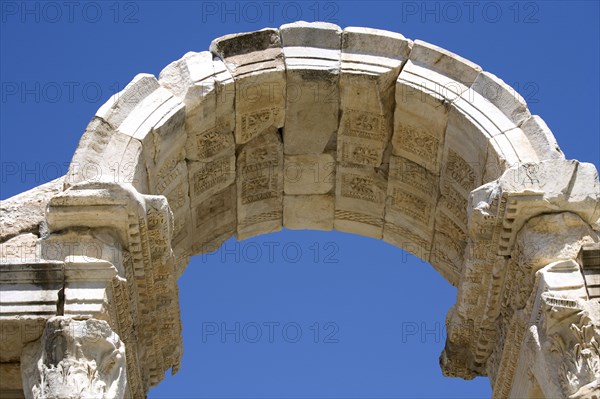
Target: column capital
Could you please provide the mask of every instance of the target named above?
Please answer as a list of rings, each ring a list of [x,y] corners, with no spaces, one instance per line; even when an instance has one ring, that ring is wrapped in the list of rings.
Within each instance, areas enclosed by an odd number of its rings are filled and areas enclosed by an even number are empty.
[[[81,397],[97,399],[119,399],[124,398],[127,386],[125,345],[106,321],[94,319],[78,320],[63,316],[55,316],[48,320],[42,337],[26,346],[21,356],[21,368],[24,394],[26,399],[42,399],[77,398]]]

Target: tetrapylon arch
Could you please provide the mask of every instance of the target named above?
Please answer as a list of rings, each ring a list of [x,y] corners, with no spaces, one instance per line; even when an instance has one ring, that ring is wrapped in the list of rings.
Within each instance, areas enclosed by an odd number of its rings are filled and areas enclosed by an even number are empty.
[[[593,165],[565,160],[550,130],[539,116],[531,115],[523,98],[500,79],[471,62],[441,48],[391,32],[365,28],[341,28],[332,24],[299,22],[261,31],[224,36],[213,41],[208,52],[191,52],[164,68],[158,78],[142,73],[98,110],[82,136],[61,190],[48,201],[48,235],[38,242],[41,263],[56,266],[64,284],[47,290],[65,296],[61,310],[42,317],[105,320],[125,344],[128,386],[117,385],[121,395],[137,397],[159,382],[167,368],[177,369],[181,352],[176,280],[192,255],[214,250],[232,234],[241,239],[286,228],[343,231],[385,240],[431,263],[452,284],[459,287],[457,303],[448,316],[448,340],[440,361],[445,374],[468,378],[489,374],[497,397],[525,395],[540,389],[548,396],[595,391],[600,370],[592,370],[577,380],[550,386],[543,381],[560,370],[544,373],[521,350],[529,319],[541,330],[544,306],[563,306],[547,292],[559,290],[574,299],[565,306],[580,317],[571,324],[588,326],[598,335],[598,320],[589,313],[596,306],[583,271],[585,254],[597,251],[600,212],[598,175]],[[83,309],[72,304],[85,302],[90,298],[69,299],[69,271],[90,267],[79,249],[66,245],[76,241],[97,245],[96,280],[108,282],[100,294],[112,301]],[[34,397],[45,371],[31,366],[43,351],[27,349],[21,359],[27,397]],[[553,217],[566,226],[551,234],[559,250],[536,238]],[[560,269],[570,274],[573,283],[560,290],[550,277]],[[516,382],[516,367],[532,369],[532,380]],[[523,261],[523,245],[529,240],[536,243],[534,254]],[[120,248],[117,254],[107,255],[108,248]]]

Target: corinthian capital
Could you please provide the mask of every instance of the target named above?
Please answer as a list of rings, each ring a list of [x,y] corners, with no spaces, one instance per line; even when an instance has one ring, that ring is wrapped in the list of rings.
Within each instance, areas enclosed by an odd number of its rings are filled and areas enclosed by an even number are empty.
[[[61,315],[48,320],[42,337],[25,347],[21,359],[23,387],[26,399],[74,399],[78,398],[95,399],[123,398],[126,390],[126,375],[125,346],[106,321],[94,319],[75,320]]]

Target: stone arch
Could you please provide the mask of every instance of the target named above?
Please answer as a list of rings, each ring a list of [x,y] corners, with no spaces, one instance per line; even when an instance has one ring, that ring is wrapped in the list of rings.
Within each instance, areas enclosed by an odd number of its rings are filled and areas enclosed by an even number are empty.
[[[208,52],[188,53],[165,68],[158,77],[142,73],[98,110],[82,137],[64,182],[64,190],[50,198],[46,215],[49,232],[39,243],[40,258],[52,265],[62,264],[63,290],[78,281],[77,272],[86,269],[89,278],[107,282],[103,294],[111,304],[74,306],[89,299],[72,298],[64,291],[60,317],[105,319],[124,341],[127,352],[128,395],[137,397],[159,382],[167,368],[177,370],[182,350],[176,280],[192,255],[213,250],[234,234],[239,240],[285,228],[338,230],[385,240],[429,262],[448,281],[459,288],[457,304],[448,314],[448,340],[440,361],[445,375],[471,378],[476,375],[489,375],[498,398],[526,392],[512,389],[516,366],[526,364],[519,354],[520,342],[537,303],[524,306],[540,283],[533,276],[543,265],[522,278],[519,261],[510,260],[525,238],[518,235],[536,215],[558,213],[572,215],[574,235],[564,235],[578,249],[598,243],[599,197],[598,175],[592,165],[565,160],[550,130],[539,116],[531,115],[523,98],[501,80],[471,62],[431,44],[386,31],[363,28],[341,28],[332,24],[298,22],[277,28],[224,36],[213,41]],[[92,259],[72,242],[85,243],[97,249]],[[505,297],[523,295],[515,310]],[[535,393],[545,385],[536,379],[530,386]],[[582,276],[576,283],[588,287]],[[570,252],[565,260],[580,256]]]
[[[340,28],[332,24],[296,23],[249,33],[226,36],[213,41],[210,52],[190,53],[166,67],[158,78],[142,73],[100,108],[84,133],[69,170],[67,186],[90,180],[131,183],[139,193],[167,196],[175,217],[175,252],[182,257],[197,254],[236,233],[240,239],[286,227],[335,229],[382,239],[404,247],[429,262],[454,286],[458,283],[467,230],[467,204],[470,191],[501,176],[508,167],[521,163],[564,158],[548,128],[540,118],[530,114],[520,94],[470,61],[428,43],[408,40],[399,34],[366,28]],[[259,187],[245,199],[237,200],[249,183],[240,171],[261,166],[248,160],[258,148],[270,158],[258,173],[274,175],[263,193]],[[202,210],[218,206],[223,215],[218,222],[206,219]],[[310,219],[300,213],[309,207],[319,211]],[[218,232],[214,238],[201,233],[208,225]]]

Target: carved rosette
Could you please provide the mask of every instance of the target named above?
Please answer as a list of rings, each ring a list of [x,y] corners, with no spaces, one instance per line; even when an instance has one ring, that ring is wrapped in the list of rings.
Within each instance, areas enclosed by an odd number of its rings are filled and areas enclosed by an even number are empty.
[[[77,321],[63,316],[58,316],[49,319],[42,337],[24,348],[21,360],[24,395],[28,399],[63,399],[67,398],[106,399],[124,398],[127,384],[125,346],[106,321],[93,319]]]

